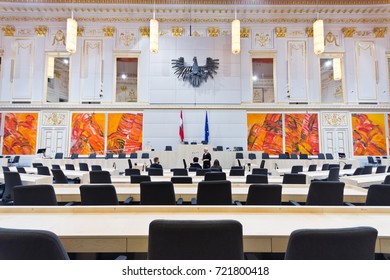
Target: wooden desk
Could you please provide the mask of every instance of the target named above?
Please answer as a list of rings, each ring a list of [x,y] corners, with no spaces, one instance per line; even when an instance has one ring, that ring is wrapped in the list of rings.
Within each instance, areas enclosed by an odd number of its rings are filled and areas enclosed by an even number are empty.
[[[55,184],[54,187],[58,201],[61,202],[70,202],[68,201],[80,202],[79,184],[64,184],[66,185]],[[291,185],[282,185],[282,201],[287,202],[290,200],[294,200],[300,202],[305,202],[307,196],[309,185]],[[131,196],[135,202],[140,202],[140,189],[139,184],[115,184],[115,186],[119,200],[123,201]],[[354,203],[364,203],[366,199],[367,190],[358,187],[350,186],[346,186],[344,190],[344,201]],[[176,199],[181,198],[185,201],[191,201],[192,198],[196,197],[197,191],[197,184],[174,184]],[[248,190],[250,184],[233,183],[232,188],[232,192],[233,200],[246,201]]]
[[[237,220],[243,225],[244,245],[244,252],[285,252],[289,236],[293,230],[305,228],[333,228],[363,226],[372,226],[378,230],[378,236],[376,247],[376,253],[390,253],[390,207],[323,207],[305,206],[301,207],[283,206],[266,207],[250,206],[164,206],[123,206],[119,207],[105,206],[96,207],[90,206],[66,207],[62,206],[30,207],[14,206],[10,207],[0,207],[0,224],[4,228],[42,229],[51,231],[59,236],[65,248],[69,252],[147,252],[148,234],[149,225],[152,220],[159,219],[204,220],[231,219]]]

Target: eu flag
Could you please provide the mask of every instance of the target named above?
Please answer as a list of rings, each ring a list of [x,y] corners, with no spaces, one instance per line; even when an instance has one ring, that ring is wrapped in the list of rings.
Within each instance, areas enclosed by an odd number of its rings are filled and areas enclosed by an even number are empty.
[[[205,131],[204,140],[207,144],[209,140],[209,133],[208,118],[207,111],[206,111],[205,126]]]

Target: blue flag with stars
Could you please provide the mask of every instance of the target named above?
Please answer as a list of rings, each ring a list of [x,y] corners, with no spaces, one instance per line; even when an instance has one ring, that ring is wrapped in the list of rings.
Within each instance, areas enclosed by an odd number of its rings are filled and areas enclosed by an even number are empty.
[[[205,126],[205,131],[204,140],[207,144],[209,140],[209,132],[208,117],[207,112],[206,110]]]

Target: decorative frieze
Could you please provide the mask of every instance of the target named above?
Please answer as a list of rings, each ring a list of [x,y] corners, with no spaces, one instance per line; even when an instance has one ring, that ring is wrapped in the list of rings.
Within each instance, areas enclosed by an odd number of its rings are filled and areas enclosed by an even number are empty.
[[[346,38],[352,38],[353,36],[356,32],[356,27],[346,27],[342,29],[343,35]]]
[[[36,25],[35,30],[36,35],[41,36],[46,36],[47,31],[47,27],[45,26],[37,26]]]
[[[4,36],[9,36],[13,37],[15,32],[15,27],[11,25],[5,25],[7,26],[2,26],[2,30],[4,34]]]

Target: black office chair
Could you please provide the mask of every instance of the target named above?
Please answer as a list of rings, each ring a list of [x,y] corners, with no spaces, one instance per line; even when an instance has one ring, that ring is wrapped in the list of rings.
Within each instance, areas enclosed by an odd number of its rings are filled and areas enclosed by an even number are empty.
[[[298,159],[298,155],[293,153],[290,155],[291,160],[292,159]]]
[[[326,153],[325,155],[326,159],[330,159],[330,160],[334,159],[333,155],[330,153]]]
[[[285,256],[286,260],[375,260],[375,245],[378,233],[376,229],[371,227],[354,227],[352,228],[322,229],[301,229],[293,231],[290,235]]]
[[[1,201],[2,204],[10,204],[14,200],[13,195],[13,190],[14,186],[21,185],[23,185],[21,179],[20,175],[18,172],[4,171],[4,189]]]
[[[360,167],[356,168],[352,175],[353,176],[357,175],[361,175],[363,171],[363,167]]]
[[[368,164],[373,165],[374,165],[374,166],[378,164],[378,162],[374,159],[375,158],[371,156],[367,156]]]
[[[330,167],[329,172],[328,178],[327,178],[323,180],[330,181],[339,181],[339,176],[340,168],[331,168]]]
[[[270,158],[268,153],[264,152],[262,154],[262,159],[269,159]]]
[[[116,188],[112,185],[95,185],[92,184],[88,185],[82,185],[79,187],[80,191],[81,204],[84,205],[119,205],[119,201],[117,195]],[[128,204],[132,201],[132,197],[125,200],[124,204]]]
[[[283,176],[282,184],[306,184],[306,175],[304,174],[293,174],[285,173]]]
[[[329,170],[333,168],[340,168],[340,164],[329,164]]]
[[[89,168],[87,163],[79,163],[79,170],[82,171],[89,171]]]
[[[203,176],[207,173],[212,171],[209,169],[196,169],[196,176]]]
[[[130,159],[136,159],[138,157],[137,153],[130,153]]]
[[[52,232],[44,230],[18,229],[0,228],[0,260],[69,260],[69,257],[58,237]]]
[[[308,154],[301,153],[299,157],[299,159],[308,159]]]
[[[148,175],[151,176],[163,176],[163,169],[161,168],[149,168],[148,171]]]
[[[32,163],[32,166],[35,168],[39,166],[43,166],[43,164],[41,163]]]
[[[322,153],[318,153],[318,159],[326,159],[324,154]]]
[[[174,168],[173,170],[172,168],[173,176],[188,176],[188,170],[183,168]]]
[[[91,170],[94,171],[102,171],[102,169],[101,165],[91,165]]]
[[[181,198],[176,202],[174,187],[172,182],[164,181],[159,182],[153,181],[155,182],[140,182],[140,205],[170,205],[181,204],[184,202]]]
[[[61,170],[61,166],[58,164],[52,164],[52,169],[54,169]]]
[[[16,167],[18,173],[21,173],[26,174],[27,173],[24,167]]]
[[[217,181],[226,180],[226,173],[222,172],[207,172],[204,176],[204,180],[207,181]]]
[[[253,184],[249,186],[246,202],[246,205],[281,205],[282,199],[282,187],[281,185],[273,184]]]
[[[244,260],[242,224],[234,220],[155,220],[150,223],[149,229],[148,250],[148,259],[153,260]]]
[[[268,184],[268,175],[260,174],[248,174],[246,177],[246,184],[252,184],[256,183],[263,184]]]
[[[237,152],[235,156],[236,159],[244,159],[243,153],[241,152]]]
[[[120,159],[126,158],[126,154],[124,153],[119,153],[118,156],[119,160]]]
[[[303,166],[299,165],[294,165],[293,167],[292,165],[291,172],[293,174],[298,174],[299,172],[303,172]]]
[[[378,166],[377,166],[376,170],[376,174],[382,173],[386,173],[386,171],[387,167],[384,165],[380,165]]]
[[[109,171],[95,170],[91,170],[93,171],[89,171],[90,183],[92,184],[101,183],[106,184],[110,184],[112,183],[111,179],[111,175]]]
[[[345,170],[352,169],[352,164],[345,164],[343,168]]]
[[[345,182],[323,181],[317,181],[310,184],[308,193],[305,204],[306,205],[330,206],[342,206],[343,204]],[[290,203],[294,205],[301,205],[295,201],[291,200],[290,199]]]
[[[125,169],[125,176],[137,175],[141,175],[141,171],[138,169],[133,169],[127,168],[129,169]]]
[[[279,154],[278,157],[280,159],[287,159],[288,158],[286,154],[282,153],[283,154]]]
[[[373,166],[370,166],[366,165],[365,167],[364,165],[361,175],[365,175],[372,174],[372,172]]]
[[[317,165],[315,164],[311,164],[313,165],[309,165],[308,170],[310,172],[318,170],[317,169]]]
[[[241,168],[239,169],[231,169],[229,172],[229,176],[245,176],[245,169]]]
[[[38,166],[37,169],[37,173],[38,175],[42,175],[51,176],[52,174],[50,172],[49,168],[46,166]]]
[[[51,169],[51,172],[54,178],[54,184],[67,184],[71,182],[64,173],[61,169]]]
[[[326,163],[322,165],[321,171],[324,171],[329,170],[329,164]]]
[[[19,163],[20,159],[20,156],[14,156],[14,157],[11,162],[9,158],[8,162],[9,160],[9,165],[14,166],[15,166]]]
[[[88,157],[88,158],[93,159],[97,158],[96,157],[96,153],[91,153]]]
[[[11,171],[9,167],[5,166],[2,166],[2,170],[3,172],[6,171]]]
[[[257,159],[256,154],[254,153],[249,153],[248,156],[249,160],[253,160]]]
[[[252,174],[259,174],[268,175],[268,169],[264,168],[253,168],[252,170]]]
[[[390,175],[387,175],[384,180],[383,184],[390,184]]]
[[[31,185],[21,186],[23,185],[14,186],[13,190],[14,194],[14,205],[24,205],[28,206],[37,205],[45,206],[52,205],[58,205],[55,192],[53,186],[48,184],[43,184],[41,185]]]
[[[365,205],[368,206],[390,206],[390,184],[375,184],[370,186],[367,193]]]
[[[105,159],[112,159],[113,157],[113,153],[106,153]]]
[[[172,151],[172,146],[166,146],[165,149],[165,151]]]
[[[75,170],[74,164],[65,164],[65,170]]]
[[[71,159],[78,159],[78,154],[77,153],[73,153],[72,155],[71,153]]]
[[[54,158],[57,159],[63,159],[63,153],[61,152],[57,152],[59,153],[56,153]]]
[[[217,147],[217,151],[223,151],[223,146],[217,146],[216,149]]]
[[[191,203],[201,205],[232,205],[233,200],[232,202],[231,182],[225,180],[221,181],[203,181],[198,183],[197,194],[196,199],[192,199]]]
[[[141,158],[144,159],[149,159],[149,153],[142,153]]]
[[[192,182],[192,177],[188,176],[172,176],[171,178],[171,182],[175,184],[192,184],[193,180]]]
[[[130,178],[130,182],[131,184],[145,182],[149,182],[151,181],[151,177],[148,175],[131,175]]]

